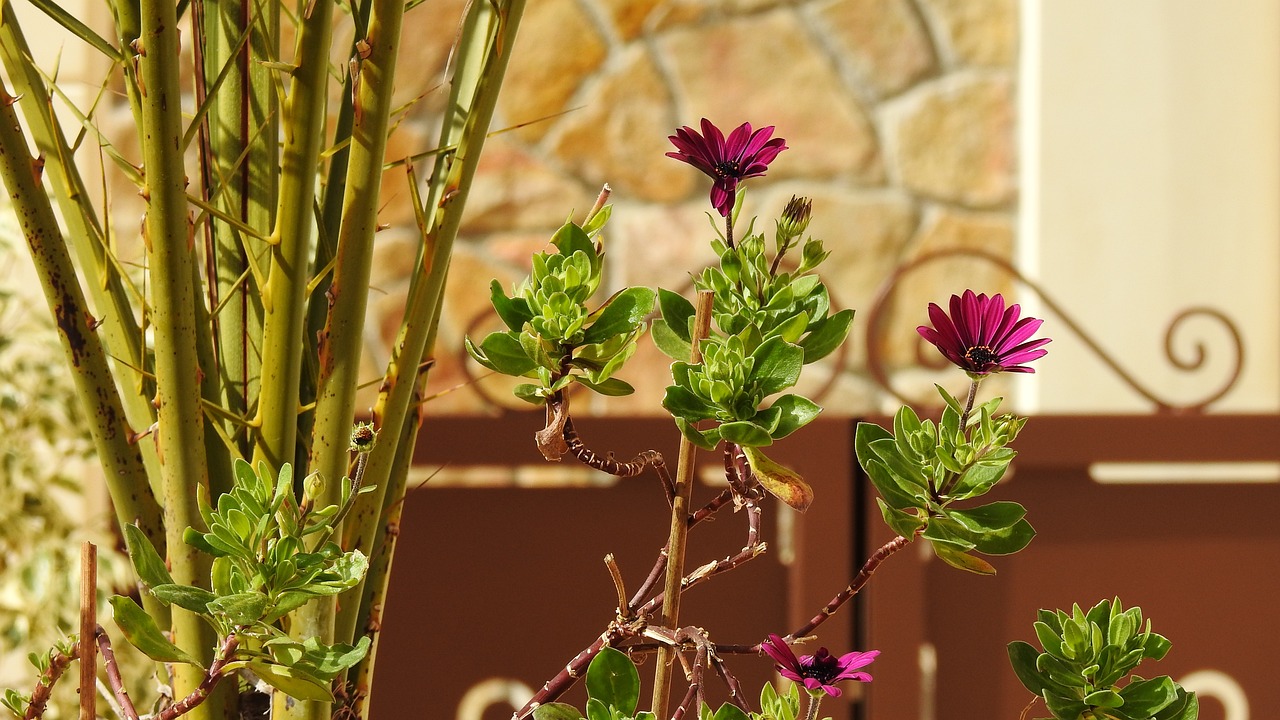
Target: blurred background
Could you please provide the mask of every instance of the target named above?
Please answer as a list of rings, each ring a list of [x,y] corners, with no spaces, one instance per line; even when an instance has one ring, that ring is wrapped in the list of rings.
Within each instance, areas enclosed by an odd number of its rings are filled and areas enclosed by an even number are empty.
[[[827,407],[816,440],[788,440],[785,451],[818,489],[821,508],[800,519],[781,508],[767,530],[774,553],[704,603],[712,617],[753,642],[815,612],[887,536],[850,454],[852,419],[888,413],[904,400],[931,406],[934,381],[962,392],[963,378],[935,367],[914,333],[927,307],[967,288],[1010,296],[1039,318],[1054,341],[1033,376],[987,383],[1032,418],[1010,495],[1023,501],[1042,535],[995,578],[961,578],[924,555],[906,551],[873,582],[869,596],[821,635],[833,651],[874,646],[885,651],[869,692],[823,708],[837,718],[936,720],[1015,716],[1028,701],[1002,655],[1007,640],[1029,638],[1036,608],[1092,604],[1113,594],[1143,607],[1175,645],[1169,659],[1145,674],[1169,673],[1206,693],[1202,718],[1245,720],[1280,702],[1259,645],[1280,633],[1267,611],[1280,537],[1269,520],[1280,499],[1280,2],[1248,0],[535,0],[529,3],[495,122],[453,263],[417,477],[432,483],[411,496],[384,640],[405,658],[382,662],[386,714],[419,706],[424,691],[446,699],[428,717],[506,717],[508,697],[538,686],[608,623],[611,590],[598,558],[613,550],[639,583],[666,531],[656,488],[615,485],[577,467],[540,465],[529,437],[540,419],[461,352],[461,337],[493,329],[487,286],[494,277],[510,288],[565,217],[582,217],[605,182],[613,188],[614,216],[605,235],[611,290],[634,284],[688,290],[691,274],[710,262],[707,179],[665,155],[674,128],[708,118],[722,127],[773,125],[790,147],[749,190],[744,211],[768,227],[793,193],[815,200],[811,232],[833,252],[823,271],[838,305],[858,310],[847,351],[828,358],[802,389]],[[49,643],[48,583],[75,555],[38,555],[36,538],[109,536],[102,493],[75,464],[55,497],[29,465],[34,440],[7,450],[0,483],[8,528],[0,581],[6,660],[32,637]],[[407,14],[399,99],[407,108],[387,150],[392,160],[432,150],[448,55],[464,0],[426,0]],[[364,359],[370,379],[384,369],[418,240],[402,167],[387,170]],[[7,262],[0,281],[15,298],[0,356],[3,410],[57,403],[56,377],[31,379],[29,368],[60,362],[56,350],[33,362],[42,335],[19,234],[7,213],[0,220]],[[639,389],[632,397],[577,402],[589,443],[624,454],[652,445],[673,453],[676,432],[660,418],[667,361],[644,348],[624,377]],[[107,72],[84,46],[49,42],[44,62],[85,106],[99,97]],[[136,246],[142,206],[129,183],[108,173],[102,188],[120,247]],[[133,120],[108,80],[98,111],[114,144],[128,150]],[[731,517],[714,530],[731,553],[740,541]],[[59,439],[75,421],[63,418],[31,431]],[[32,505],[69,510],[74,522],[39,518]],[[743,657],[744,677],[768,678],[768,664]],[[105,21],[103,4],[83,2],[85,22]],[[50,441],[49,457],[76,456]],[[626,507],[625,522],[600,520]]]

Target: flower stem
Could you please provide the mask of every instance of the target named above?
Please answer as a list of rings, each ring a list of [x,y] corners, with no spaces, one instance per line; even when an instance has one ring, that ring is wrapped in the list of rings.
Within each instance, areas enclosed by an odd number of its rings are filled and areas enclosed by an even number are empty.
[[[966,428],[968,419],[974,405],[978,388],[982,381],[982,376],[972,379],[969,389],[965,406],[961,416],[959,425],[961,432],[967,436]]]
[[[668,557],[664,587],[665,602],[662,608],[662,625],[669,628],[677,628],[688,523],[689,506],[692,492],[693,471],[696,448],[688,439],[682,436],[680,444],[668,544]],[[655,665],[655,676],[651,710],[660,718],[666,717],[671,669],[670,665],[674,655],[671,649],[665,647],[659,651]],[[692,338],[691,364],[701,363],[700,341],[709,334],[713,296],[710,291],[698,292]]]
[[[805,720],[816,720],[820,706],[823,694],[819,693],[820,694],[811,694],[809,703],[806,711]]]
[[[733,222],[732,215],[725,217],[726,229],[725,237],[728,248],[732,249],[734,248],[733,233]]]

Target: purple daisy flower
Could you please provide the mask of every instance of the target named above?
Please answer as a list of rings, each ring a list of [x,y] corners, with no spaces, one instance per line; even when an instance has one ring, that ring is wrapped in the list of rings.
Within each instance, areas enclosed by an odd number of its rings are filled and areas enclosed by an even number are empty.
[[[881,651],[851,652],[837,658],[831,655],[825,647],[819,648],[816,654],[798,658],[784,640],[776,634],[771,634],[766,642],[761,644],[761,649],[774,660],[781,675],[805,686],[810,692],[821,691],[832,697],[838,697],[843,693],[834,683],[847,680],[871,683],[872,677],[869,673],[857,670],[869,664],[879,655]]]
[[[732,211],[737,185],[740,180],[764,175],[769,163],[783,150],[788,149],[783,138],[771,138],[775,126],[770,126],[753,131],[750,123],[744,123],[731,132],[726,139],[720,130],[704,117],[701,121],[702,134],[687,126],[680,128],[669,139],[678,151],[665,153],[671,157],[692,165],[715,180],[710,193],[711,203],[723,217],[729,217]]]
[[[929,315],[934,327],[920,326],[916,330],[926,340],[935,346],[949,360],[972,375],[985,375],[996,372],[1011,372],[1032,373],[1034,369],[1024,365],[1048,354],[1041,346],[1051,342],[1049,338],[1029,339],[1041,326],[1042,320],[1029,317],[1020,318],[1020,306],[1016,303],[1007,308],[1000,293],[989,298],[984,294],[975,295],[972,290],[966,290],[962,296],[951,295],[949,315],[933,302],[929,306]]]

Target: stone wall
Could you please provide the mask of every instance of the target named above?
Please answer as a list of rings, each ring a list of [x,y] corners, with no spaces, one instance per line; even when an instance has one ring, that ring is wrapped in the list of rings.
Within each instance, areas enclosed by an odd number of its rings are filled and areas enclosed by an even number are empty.
[[[1016,215],[1015,80],[1018,44],[1015,0],[539,0],[529,3],[500,106],[498,126],[518,128],[490,139],[453,267],[432,387],[439,391],[467,381],[479,367],[458,357],[462,333],[488,331],[495,323],[484,317],[488,282],[495,277],[509,286],[527,271],[529,253],[542,249],[551,232],[574,210],[580,218],[604,182],[613,186],[614,215],[606,236],[611,284],[689,288],[688,274],[711,261],[706,177],[666,156],[672,130],[706,116],[723,128],[774,125],[790,147],[750,189],[744,213],[759,215],[767,227],[793,193],[814,198],[812,231],[834,252],[824,271],[838,304],[860,310],[847,356],[829,362],[807,390],[824,394],[831,413],[854,413],[877,407],[881,394],[866,372],[866,311],[893,268],[926,252],[950,247],[979,248],[1007,258],[1012,250]],[[929,265],[909,277],[888,308],[884,344],[890,363],[915,362],[915,326],[925,320],[924,305],[967,287],[1006,289],[1007,279],[987,266],[971,262]],[[403,295],[415,240],[404,211],[388,210],[395,227],[383,233],[375,283],[387,294],[374,307],[395,307]],[[462,0],[435,0],[411,12],[407,32],[425,67],[438,67],[451,34],[432,29],[455,22]],[[667,360],[643,350],[623,376],[639,388],[635,396],[592,406],[608,413],[658,413]],[[482,395],[514,407],[500,380],[492,378],[435,400],[439,411],[476,412],[487,404]],[[370,359],[382,362],[397,318],[379,317]]]

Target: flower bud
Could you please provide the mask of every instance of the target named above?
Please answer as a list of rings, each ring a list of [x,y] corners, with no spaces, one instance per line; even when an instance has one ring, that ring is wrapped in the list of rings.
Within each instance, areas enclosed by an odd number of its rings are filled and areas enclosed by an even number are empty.
[[[350,450],[360,453],[367,453],[371,451],[376,441],[377,432],[371,422],[360,422],[355,425],[352,431],[350,439]]]
[[[777,222],[777,234],[779,243],[784,245],[803,234],[807,228],[811,217],[812,202],[809,198],[793,196],[784,209],[782,216]]]

